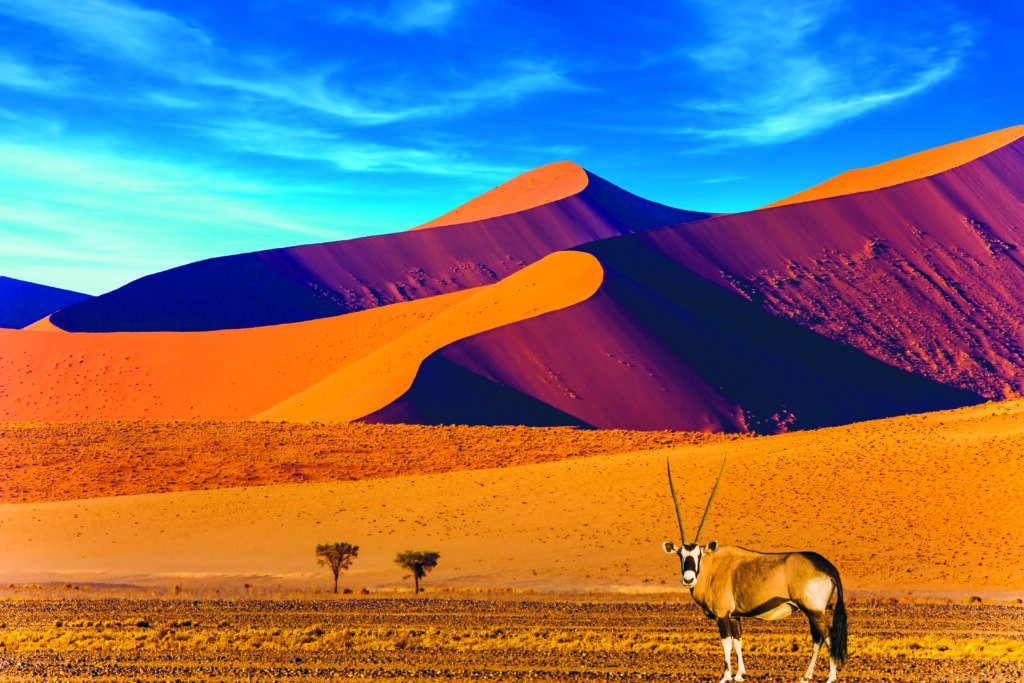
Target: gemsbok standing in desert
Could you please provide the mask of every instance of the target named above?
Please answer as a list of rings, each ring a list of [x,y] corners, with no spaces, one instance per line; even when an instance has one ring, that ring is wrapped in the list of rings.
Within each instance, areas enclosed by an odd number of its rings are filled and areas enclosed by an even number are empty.
[[[744,680],[745,669],[743,661],[741,619],[780,620],[799,610],[805,614],[810,624],[813,647],[809,668],[801,680],[811,681],[820,648],[825,644],[829,657],[829,683],[836,680],[838,668],[843,665],[847,651],[847,620],[840,575],[836,567],[819,554],[811,552],[761,553],[736,546],[720,545],[715,540],[701,547],[698,542],[725,468],[725,460],[692,543],[687,543],[669,464],[666,458],[670,488],[682,540],[682,548],[666,541],[663,545],[667,553],[678,555],[681,561],[682,582],[708,617],[717,621],[725,656],[726,668],[720,682]],[[734,676],[731,665],[731,654],[734,647],[737,655],[737,668]],[[834,610],[831,626],[826,611],[834,600]]]

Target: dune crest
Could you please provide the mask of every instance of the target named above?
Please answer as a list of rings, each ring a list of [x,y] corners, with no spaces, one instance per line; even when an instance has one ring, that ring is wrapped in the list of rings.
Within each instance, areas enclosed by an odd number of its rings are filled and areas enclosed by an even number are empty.
[[[605,274],[598,260],[591,255],[578,252],[557,252],[493,285],[481,288],[457,304],[443,311],[356,362],[343,368],[306,390],[265,411],[255,414],[254,419],[307,421],[312,420],[348,421],[361,418],[383,407],[400,396],[411,386],[421,364],[430,354],[465,337],[571,306],[587,299],[599,288]]]
[[[570,161],[561,161],[530,170],[478,196],[439,217],[411,229],[418,230],[487,219],[518,212],[553,202],[582,192],[589,183],[588,174],[583,168]]]
[[[934,148],[869,167],[849,170],[820,184],[786,198],[774,202],[761,208],[768,208],[879,189],[931,176],[960,166],[990,153],[1015,141],[1024,136],[1024,125],[1018,125]]]

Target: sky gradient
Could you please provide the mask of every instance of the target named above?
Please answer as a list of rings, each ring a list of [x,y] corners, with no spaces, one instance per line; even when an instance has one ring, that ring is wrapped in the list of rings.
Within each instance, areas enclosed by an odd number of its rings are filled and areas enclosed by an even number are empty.
[[[749,210],[804,189],[838,173],[1024,122],[1024,74],[1018,53],[1024,13],[1017,3],[800,1],[698,0],[658,3],[658,10],[640,14],[624,3],[476,2],[462,0],[178,2],[144,0],[0,0],[0,274],[96,295],[152,272],[212,256],[398,231],[423,223],[525,170],[565,158],[643,197],[684,209],[725,212]]]

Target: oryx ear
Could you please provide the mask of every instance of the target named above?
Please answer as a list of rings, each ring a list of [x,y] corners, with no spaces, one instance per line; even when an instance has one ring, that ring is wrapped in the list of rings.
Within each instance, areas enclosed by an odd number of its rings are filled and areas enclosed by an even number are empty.
[[[705,551],[709,553],[713,553],[717,551],[719,547],[717,540],[713,540],[705,546]]]
[[[663,543],[663,547],[665,552],[671,554],[676,554],[679,549],[671,542],[667,541]]]

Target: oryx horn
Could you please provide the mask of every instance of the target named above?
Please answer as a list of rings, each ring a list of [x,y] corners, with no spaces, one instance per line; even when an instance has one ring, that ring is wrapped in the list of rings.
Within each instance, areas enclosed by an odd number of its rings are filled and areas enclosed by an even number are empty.
[[[694,539],[694,544],[698,543],[699,538],[703,529],[714,499],[724,471],[727,455],[723,459],[723,461],[717,481],[712,491],[706,508],[696,535]]]
[[[666,462],[669,484],[681,536],[682,545],[686,546],[685,533],[677,499],[673,483],[669,459],[666,455]]]

